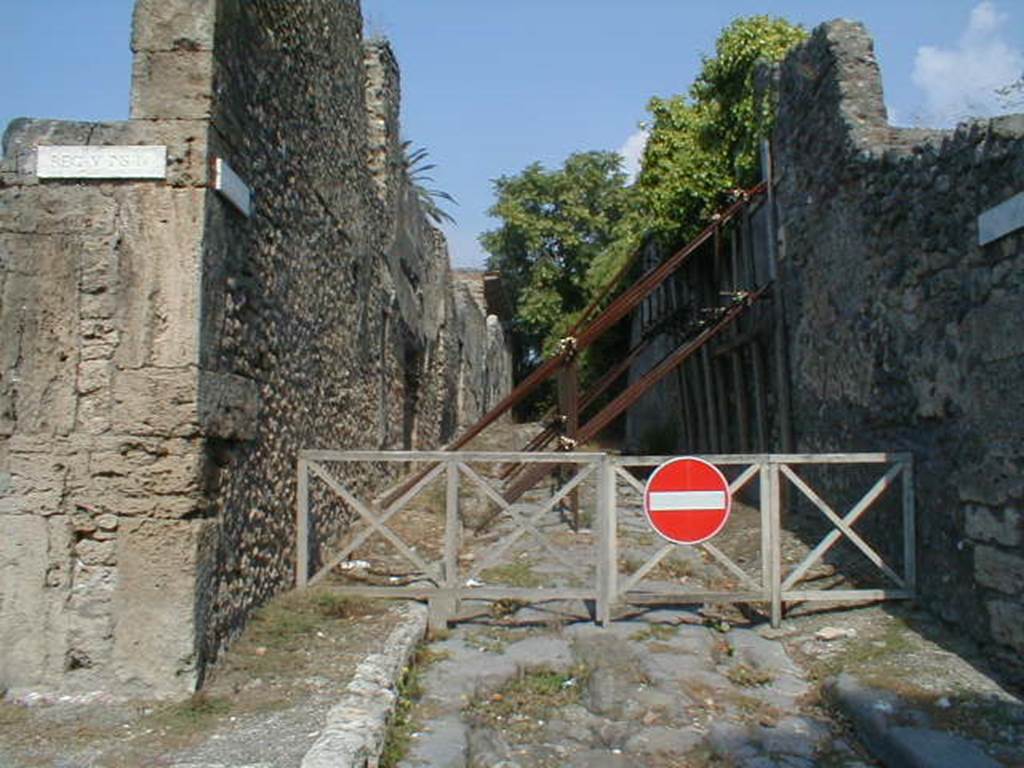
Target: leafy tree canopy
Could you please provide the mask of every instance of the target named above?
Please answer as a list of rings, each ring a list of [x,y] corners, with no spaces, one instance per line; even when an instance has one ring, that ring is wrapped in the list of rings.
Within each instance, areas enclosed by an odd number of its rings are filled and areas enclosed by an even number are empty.
[[[523,354],[532,360],[558,342],[558,333],[569,325],[565,319],[580,311],[587,302],[586,274],[595,257],[610,244],[628,206],[627,176],[622,172],[620,155],[612,152],[588,152],[571,155],[560,169],[548,170],[536,162],[517,175],[500,177],[494,183],[497,200],[488,213],[502,220],[502,226],[481,236],[481,243],[490,254],[488,268],[501,271],[510,290],[516,314],[516,329]]]
[[[686,96],[652,99],[647,108],[651,115],[650,134],[636,186],[638,208],[646,230],[668,244],[689,239],[724,201],[725,194],[733,188],[753,186],[759,176],[759,143],[771,130],[774,109],[769,99],[758,100],[753,79],[759,61],[779,62],[793,46],[807,37],[804,29],[781,19],[764,16],[737,18],[719,35],[714,56],[704,56],[701,70]]]
[[[501,220],[502,226],[481,236],[481,243],[490,254],[488,267],[502,272],[512,295],[516,316],[513,330],[519,373],[523,373],[545,353],[549,353],[583,308],[634,253],[644,238],[653,236],[666,247],[676,246],[693,236],[736,187],[749,187],[758,180],[760,140],[770,133],[774,105],[755,94],[754,79],[759,61],[776,62],[807,35],[804,29],[777,18],[754,16],[734,20],[717,39],[714,56],[704,56],[701,71],[687,94],[650,100],[649,136],[637,181],[629,187],[618,154],[607,152],[574,153],[559,170],[550,171],[535,163],[516,176],[502,177],[494,182],[497,201],[488,212]],[[621,353],[622,337],[593,350],[596,359]],[[591,367],[601,369],[601,359],[590,360]]]

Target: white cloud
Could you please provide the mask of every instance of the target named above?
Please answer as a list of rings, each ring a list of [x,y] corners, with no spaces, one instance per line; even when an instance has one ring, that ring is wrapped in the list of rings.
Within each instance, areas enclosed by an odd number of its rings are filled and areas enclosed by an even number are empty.
[[[649,130],[640,128],[629,136],[618,150],[623,159],[623,168],[629,178],[630,184],[634,181],[640,169],[644,150],[649,136]]]
[[[1009,23],[1009,15],[999,11],[993,2],[986,0],[972,8],[967,26],[955,47],[922,46],[918,48],[912,76],[913,82],[924,91],[925,103],[923,118],[926,123],[947,126],[971,116],[989,116],[1002,111],[996,89],[1018,79],[1024,71],[1024,51],[1009,45],[1000,33]]]

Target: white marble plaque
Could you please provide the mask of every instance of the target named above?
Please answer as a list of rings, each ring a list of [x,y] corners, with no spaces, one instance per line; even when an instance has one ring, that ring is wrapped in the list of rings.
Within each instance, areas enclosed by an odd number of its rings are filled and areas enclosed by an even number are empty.
[[[983,246],[1000,238],[1024,226],[1024,192],[1020,192],[996,206],[983,212],[978,218],[979,244]]]
[[[214,188],[219,192],[243,214],[248,218],[251,214],[251,192],[249,188],[232,168],[221,158],[216,158]]]
[[[42,145],[37,148],[37,166],[36,173],[39,178],[98,179],[162,179],[166,178],[167,146],[70,146]]]

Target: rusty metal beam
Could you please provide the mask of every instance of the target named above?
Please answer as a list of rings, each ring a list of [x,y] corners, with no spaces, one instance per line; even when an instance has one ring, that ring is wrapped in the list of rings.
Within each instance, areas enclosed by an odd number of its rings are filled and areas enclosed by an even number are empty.
[[[733,323],[768,291],[768,286],[747,295],[726,308],[721,316],[697,335],[684,343],[623,392],[578,430],[576,440],[580,445],[592,439],[669,373],[706,345],[718,334]],[[558,468],[559,464],[532,464],[506,490],[503,498],[511,504],[539,481]]]

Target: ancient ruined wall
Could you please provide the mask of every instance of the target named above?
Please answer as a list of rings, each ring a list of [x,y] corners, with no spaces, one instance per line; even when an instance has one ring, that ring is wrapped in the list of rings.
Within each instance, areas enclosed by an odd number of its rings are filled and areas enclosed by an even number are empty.
[[[202,120],[185,118],[104,124],[17,120],[6,131],[0,190],[0,540],[0,686],[53,685],[82,688],[97,687],[113,676],[127,689],[141,689],[194,672],[193,609],[200,573],[195,564],[209,548],[210,526],[202,517],[204,473],[203,435],[217,432],[216,408],[201,408],[199,397],[199,267],[207,193],[206,128]],[[40,181],[35,174],[36,145],[165,144],[169,150],[165,181]],[[136,103],[148,100],[150,81],[136,74]]]
[[[860,25],[835,21],[821,27],[785,61],[781,71],[778,122],[774,140],[783,281],[791,376],[794,430],[799,451],[910,450],[916,458],[919,537],[918,570],[926,599],[937,611],[1018,665],[1024,648],[1024,474],[1024,349],[1018,327],[1024,314],[1024,234],[1021,230],[979,247],[977,218],[982,212],[1024,190],[1024,117],[1019,115],[965,124],[950,132],[893,129],[887,125],[879,74],[869,37]]]
[[[461,426],[470,426],[482,415],[495,406],[512,388],[512,358],[501,321],[488,305],[484,285],[484,272],[463,270],[455,273],[455,296],[459,346],[458,420]]]
[[[353,1],[138,0],[134,18],[132,120],[112,125],[20,120],[5,135],[0,195],[0,563],[0,686],[118,687],[153,693],[187,690],[253,607],[292,581],[296,453],[304,447],[365,448],[431,447],[450,438],[456,424],[462,328],[443,238],[424,218],[404,172],[398,130],[398,70],[386,44],[363,45],[359,5]],[[148,181],[39,180],[35,174],[36,146],[45,144],[162,144],[168,147],[167,178]],[[253,192],[249,216],[210,188],[213,160],[224,159]],[[314,529],[314,551],[348,523],[345,511],[337,507]]]

